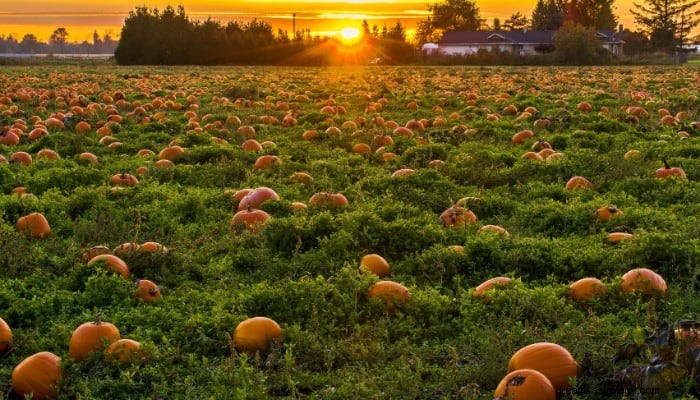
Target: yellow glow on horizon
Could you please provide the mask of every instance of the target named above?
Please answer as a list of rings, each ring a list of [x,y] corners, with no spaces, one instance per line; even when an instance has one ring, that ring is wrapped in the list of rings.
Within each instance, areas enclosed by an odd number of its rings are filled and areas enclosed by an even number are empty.
[[[349,28],[343,28],[340,32],[340,37],[343,43],[348,44],[358,42],[360,37],[360,33],[359,29],[355,28],[351,28],[347,27]]]

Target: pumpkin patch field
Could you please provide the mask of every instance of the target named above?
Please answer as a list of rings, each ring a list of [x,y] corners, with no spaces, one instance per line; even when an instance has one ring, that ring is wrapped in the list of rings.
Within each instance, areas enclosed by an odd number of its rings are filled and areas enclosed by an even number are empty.
[[[0,391],[5,399],[507,399],[693,399],[700,395],[700,73],[696,67],[518,68],[456,67],[279,68],[275,67],[122,67],[99,65],[7,67],[0,76]]]

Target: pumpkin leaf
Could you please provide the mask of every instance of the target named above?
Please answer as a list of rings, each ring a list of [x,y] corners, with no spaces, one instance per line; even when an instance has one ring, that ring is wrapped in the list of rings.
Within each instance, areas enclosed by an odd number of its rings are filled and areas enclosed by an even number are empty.
[[[619,348],[617,353],[613,357],[613,363],[617,363],[621,361],[630,361],[638,357],[647,347],[645,344],[629,343],[629,342],[624,344]]]
[[[632,339],[635,344],[640,345],[644,344],[646,341],[646,334],[644,328],[638,326],[632,330]]]

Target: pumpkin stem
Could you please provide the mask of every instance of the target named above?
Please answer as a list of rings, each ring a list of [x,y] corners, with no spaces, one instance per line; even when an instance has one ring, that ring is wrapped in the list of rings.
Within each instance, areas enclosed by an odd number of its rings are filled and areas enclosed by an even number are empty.
[[[99,310],[95,318],[94,325],[100,325],[102,324],[103,314],[102,310]]]
[[[665,170],[666,169],[670,169],[671,168],[667,161],[665,157],[662,157],[661,159],[664,165]]]

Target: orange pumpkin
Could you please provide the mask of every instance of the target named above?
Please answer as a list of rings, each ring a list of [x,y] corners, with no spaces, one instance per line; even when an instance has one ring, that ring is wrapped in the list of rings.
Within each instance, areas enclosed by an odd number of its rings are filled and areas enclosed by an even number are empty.
[[[666,159],[662,159],[664,167],[660,168],[656,170],[654,176],[657,178],[669,178],[688,179],[683,169],[679,167],[670,167]]]
[[[410,292],[406,287],[396,282],[390,281],[378,281],[368,289],[368,294],[369,298],[379,298],[384,304],[385,310],[388,312],[393,312],[397,307],[406,303],[410,300]]]
[[[392,272],[389,263],[381,256],[377,254],[368,254],[363,256],[360,262],[360,271],[365,272],[369,272],[374,274],[381,278],[388,276]]]
[[[86,161],[94,165],[99,163],[98,158],[95,154],[88,152],[84,152],[78,155],[78,160],[85,161]]]
[[[12,163],[17,163],[26,166],[31,165],[33,160],[30,154],[26,152],[20,151],[21,152],[16,152],[11,154],[9,160]]]
[[[620,241],[633,239],[634,235],[630,233],[624,232],[612,232],[608,234],[608,239],[610,243],[615,244],[619,243]]]
[[[551,382],[540,372],[533,369],[520,369],[509,373],[501,380],[494,393],[494,400],[556,400],[556,392]]]
[[[43,159],[55,161],[55,160],[59,160],[60,158],[59,154],[55,151],[50,149],[41,149],[37,154],[37,160],[39,160]]]
[[[29,398],[37,400],[56,398],[57,394],[57,388],[63,374],[60,364],[60,358],[54,354],[49,352],[40,352],[26,358],[15,367],[12,373],[12,389],[22,398]]]
[[[158,159],[161,160],[165,159],[173,162],[181,155],[185,152],[185,149],[177,145],[172,145],[174,146],[169,146],[165,148],[159,152]]]
[[[574,176],[567,182],[566,186],[566,190],[572,191],[575,190],[582,188],[590,188],[593,186],[592,183],[585,178],[581,176]]]
[[[528,129],[529,130],[524,130],[520,131],[513,136],[512,139],[512,143],[515,144],[521,144],[526,140],[531,138],[535,135],[533,131]]]
[[[160,243],[152,241],[148,241],[150,242],[145,242],[141,244],[138,248],[139,252],[146,253],[157,253],[166,254],[168,253],[168,249]]]
[[[511,236],[509,232],[504,228],[502,226],[496,225],[485,225],[478,230],[477,233],[490,232],[498,234],[506,238],[508,238]]]
[[[0,317],[0,357],[6,353],[12,348],[13,344],[13,338],[12,331],[8,324]]]
[[[599,222],[608,222],[611,218],[624,215],[624,214],[620,209],[613,205],[614,206],[610,206],[602,207],[598,208],[594,214]]]
[[[89,357],[90,353],[114,342],[121,338],[118,328],[114,325],[108,322],[103,322],[99,314],[94,321],[82,324],[74,330],[69,343],[69,353],[74,362],[79,362]]]
[[[665,294],[667,290],[667,285],[664,279],[657,273],[647,268],[637,268],[629,271],[622,276],[621,288],[623,292],[627,293],[638,292],[649,295]]]
[[[314,182],[314,178],[309,174],[304,172],[295,172],[291,175],[290,180],[293,182],[298,182],[307,185],[311,184]]]
[[[126,242],[120,245],[119,245],[113,249],[112,253],[120,257],[125,256],[130,256],[136,253],[139,249],[140,245],[134,242]]]
[[[51,232],[50,226],[46,218],[40,213],[32,213],[30,214],[19,218],[16,224],[17,231],[21,233],[28,233],[32,238],[39,239],[47,237]]]
[[[257,140],[253,139],[249,139],[245,141],[244,141],[241,146],[242,150],[247,151],[253,151],[255,152],[260,151],[264,148],[263,147]]]
[[[81,255],[81,259],[84,263],[88,263],[90,260],[99,255],[104,254],[108,254],[110,251],[108,247],[101,245],[97,245],[99,246],[94,246],[87,250]]]
[[[415,173],[415,170],[410,168],[405,168],[394,171],[391,175],[392,178],[409,176]]]
[[[339,193],[335,193],[319,192],[311,196],[308,202],[309,205],[315,207],[323,207],[338,208],[346,206],[349,204],[347,199],[344,195]]]
[[[503,286],[509,286],[512,282],[511,278],[505,277],[496,277],[489,279],[484,282],[475,288],[471,296],[478,297],[485,297],[486,293],[492,289]]]
[[[246,228],[250,232],[256,232],[260,227],[271,218],[269,214],[262,210],[257,210],[249,209],[247,210],[242,210],[235,213],[231,221],[229,230],[233,232],[239,232]]]
[[[583,278],[571,284],[569,287],[568,295],[575,301],[584,302],[589,301],[607,290],[604,285],[599,279],[591,277],[587,278]]]
[[[556,389],[566,388],[570,387],[569,380],[575,378],[578,372],[578,365],[569,352],[563,347],[554,343],[542,342],[532,344],[524,347],[517,351],[511,358],[508,365],[508,372],[512,372],[520,369],[533,369],[538,371],[545,375]]]
[[[253,355],[257,352],[265,352],[269,350],[271,341],[280,342],[283,336],[283,332],[280,326],[272,319],[265,317],[254,317],[245,320],[238,324],[233,333],[233,342],[236,349],[240,352],[246,352]]]
[[[110,180],[113,185],[126,186],[135,186],[139,183],[138,179],[134,176],[130,174],[124,172],[122,173],[113,175]]]
[[[141,279],[136,281],[137,290],[136,297],[143,299],[147,303],[157,302],[161,297],[161,293],[159,288],[154,282],[145,279]]]
[[[462,226],[462,225],[473,224],[477,222],[477,216],[471,211],[463,207],[459,206],[452,206],[440,214],[439,218],[443,227]]]
[[[120,258],[114,255],[108,254],[99,254],[91,259],[88,263],[88,267],[99,263],[105,265],[107,270],[110,270],[117,273],[125,278],[129,278],[130,274],[129,268],[125,262]]]
[[[263,203],[270,200],[275,201],[281,200],[280,199],[279,195],[272,189],[268,187],[260,187],[253,190],[244,196],[240,201],[238,205],[238,211],[245,210],[252,208],[257,208]]]
[[[113,360],[122,365],[127,365],[136,360],[145,358],[146,354],[139,342],[131,339],[120,339],[111,343],[105,350],[105,354],[106,358]]]

